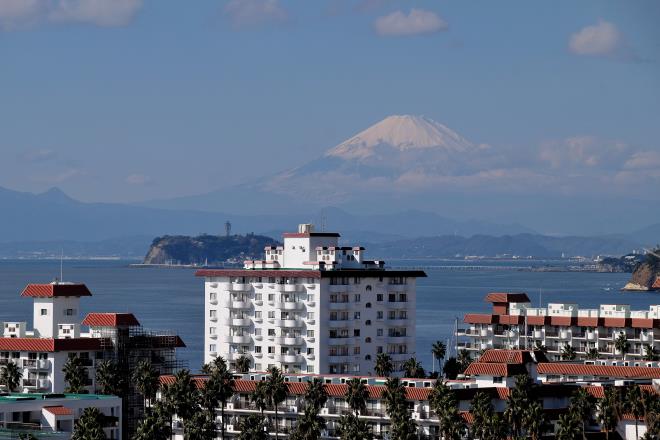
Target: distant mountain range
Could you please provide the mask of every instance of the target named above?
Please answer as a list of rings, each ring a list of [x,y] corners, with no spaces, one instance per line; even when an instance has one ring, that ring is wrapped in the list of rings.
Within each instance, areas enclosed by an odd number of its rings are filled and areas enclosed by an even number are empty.
[[[284,231],[292,231],[298,223],[311,222],[342,233],[342,242],[352,244],[373,243],[370,254],[374,256],[404,257],[470,255],[493,255],[507,253],[526,255],[556,256],[564,252],[568,255],[624,254],[645,244],[658,242],[660,223],[626,234],[591,237],[547,237],[519,224],[497,224],[478,220],[458,221],[427,212],[410,210],[391,214],[369,215],[356,215],[337,208],[328,208],[304,215],[236,215],[228,213],[160,209],[119,204],[85,203],[72,199],[56,188],[41,194],[23,193],[0,188],[0,257],[58,254],[62,248],[68,256],[111,255],[142,257],[154,236],[168,235],[224,234],[224,221],[232,221],[234,233],[259,233],[278,239]]]
[[[441,123],[422,116],[397,115],[387,117],[326,151],[320,157],[298,166],[266,176],[253,176],[248,182],[196,195],[144,202],[140,206],[159,208],[229,212],[240,215],[283,214],[290,212],[316,212],[327,206],[334,206],[358,216],[364,213],[411,210],[437,213],[444,217],[479,220],[491,223],[520,223],[544,233],[570,235],[598,235],[638,228],[646,225],[645,218],[660,219],[660,202],[638,199],[633,191],[626,198],[602,191],[600,196],[575,195],[573,191],[551,191],[569,183],[552,176],[531,174],[521,161],[533,161],[537,158],[512,157],[506,150],[472,142]],[[589,185],[603,185],[597,179]],[[250,164],[241,164],[247,171]],[[479,233],[491,233],[485,229]]]

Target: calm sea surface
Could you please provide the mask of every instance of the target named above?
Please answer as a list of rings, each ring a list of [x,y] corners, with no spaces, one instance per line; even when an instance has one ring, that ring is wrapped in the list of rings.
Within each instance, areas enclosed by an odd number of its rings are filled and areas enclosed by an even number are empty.
[[[431,365],[430,347],[433,341],[450,339],[456,317],[460,326],[462,315],[467,312],[487,312],[490,306],[482,300],[489,291],[526,291],[534,304],[538,304],[540,291],[542,302],[575,302],[585,307],[594,307],[601,303],[622,303],[645,309],[651,304],[660,304],[660,296],[652,293],[619,293],[629,274],[603,274],[579,272],[539,272],[485,269],[468,271],[450,270],[441,266],[463,264],[443,261],[399,261],[392,264],[398,266],[423,266],[429,277],[418,280],[417,303],[417,357],[429,369]],[[203,280],[195,277],[192,269],[130,268],[126,261],[64,261],[64,280],[86,283],[95,296],[81,300],[82,314],[92,311],[109,312],[133,312],[144,327],[155,329],[171,329],[177,331],[187,344],[187,348],[180,350],[180,357],[188,360],[192,370],[198,369],[203,358]],[[49,282],[59,275],[59,261],[20,261],[0,260],[0,321],[15,320],[32,322],[32,300],[18,296],[25,284]],[[509,264],[498,262],[474,264],[498,266]]]

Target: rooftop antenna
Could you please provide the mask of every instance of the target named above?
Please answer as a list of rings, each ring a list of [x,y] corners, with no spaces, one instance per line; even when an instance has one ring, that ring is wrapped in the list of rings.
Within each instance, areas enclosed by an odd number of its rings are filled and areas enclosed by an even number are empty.
[[[231,226],[232,228],[231,222],[227,221],[225,223],[225,236],[228,237],[230,236],[231,232]]]

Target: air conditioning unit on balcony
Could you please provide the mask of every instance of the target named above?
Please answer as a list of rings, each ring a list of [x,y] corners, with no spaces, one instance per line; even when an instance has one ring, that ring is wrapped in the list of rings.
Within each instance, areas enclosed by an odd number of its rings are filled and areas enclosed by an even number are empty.
[[[294,405],[288,408],[288,411],[291,413],[297,413],[298,411],[298,407]]]
[[[226,427],[227,431],[234,431],[234,426],[232,425],[227,425]]]
[[[321,408],[321,415],[329,415],[330,413],[328,408],[324,407],[325,408]]]

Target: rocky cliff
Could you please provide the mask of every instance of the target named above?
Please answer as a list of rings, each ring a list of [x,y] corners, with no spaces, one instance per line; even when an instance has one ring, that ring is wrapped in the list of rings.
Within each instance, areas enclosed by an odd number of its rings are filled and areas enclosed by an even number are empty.
[[[660,247],[646,254],[645,259],[635,267],[630,280],[622,290],[638,291],[660,290]]]
[[[241,262],[245,259],[262,258],[264,247],[279,244],[275,239],[265,236],[249,234],[245,235],[220,236],[204,235],[195,237],[183,236],[162,236],[154,239],[147,254],[144,259],[143,264],[207,264],[211,265],[229,262]]]

